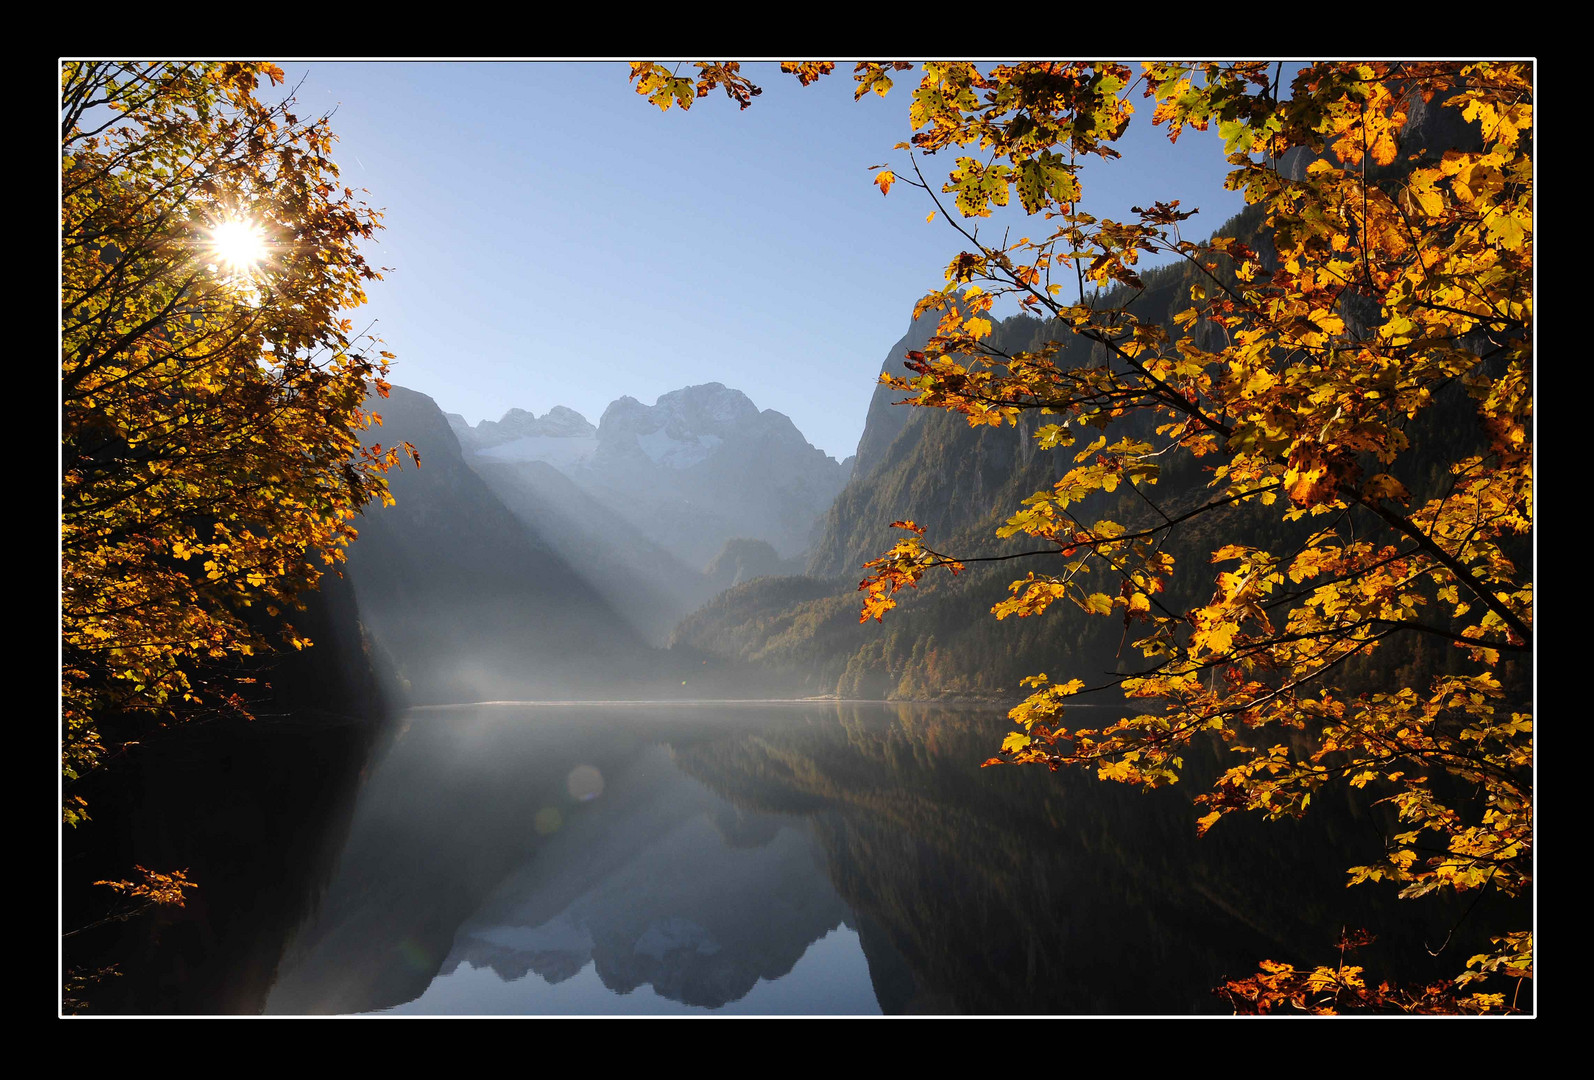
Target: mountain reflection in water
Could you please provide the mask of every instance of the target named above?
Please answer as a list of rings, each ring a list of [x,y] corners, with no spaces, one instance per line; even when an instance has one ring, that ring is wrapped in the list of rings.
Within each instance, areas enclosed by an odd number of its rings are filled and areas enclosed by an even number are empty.
[[[1343,888],[1344,869],[1376,852],[1378,824],[1329,799],[1302,823],[1229,819],[1198,842],[1187,789],[1144,794],[1086,776],[1013,768],[978,768],[1007,725],[999,709],[790,703],[753,705],[488,705],[411,711],[360,793],[346,847],[325,897],[288,946],[266,1012],[557,1013],[1182,1013],[1219,1011],[1210,988],[1268,958],[1315,961],[1344,925],[1371,926],[1407,978],[1441,970],[1419,945],[1442,938],[1458,912],[1445,904],[1395,903],[1389,890]],[[1484,933],[1494,912],[1482,911],[1467,932]]]
[[[424,1012],[433,1001],[472,1012],[609,1011],[590,994],[500,993],[496,987],[463,996],[447,985],[461,966],[490,970],[504,983],[536,976],[529,987],[559,985],[589,967],[612,996],[651,986],[651,1001],[714,1008],[743,1000],[758,983],[786,979],[811,945],[848,921],[849,911],[823,872],[823,855],[802,819],[741,812],[675,768],[665,747],[652,746],[604,785],[626,794],[623,800],[573,815],[530,860],[514,870],[457,932],[439,977],[414,1005]],[[852,933],[851,987],[819,976],[809,997],[783,995],[797,1012],[878,1011],[861,951]],[[821,950],[846,967],[844,948]]]

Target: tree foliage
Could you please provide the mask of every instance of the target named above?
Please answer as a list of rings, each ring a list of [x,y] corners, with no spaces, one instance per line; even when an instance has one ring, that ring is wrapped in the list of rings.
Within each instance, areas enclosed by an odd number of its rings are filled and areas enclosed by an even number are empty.
[[[272,105],[255,97],[260,77],[281,83],[282,71],[267,64],[65,62],[61,70],[61,380],[62,766],[69,782],[97,766],[109,751],[103,720],[111,714],[168,718],[242,704],[235,681],[213,677],[215,669],[270,647],[262,625],[296,607],[354,537],[353,516],[370,498],[388,498],[382,473],[397,461],[399,449],[361,445],[360,431],[379,418],[363,409],[369,385],[385,396],[386,352],[375,356],[342,313],[364,302],[364,284],[380,276],[357,249],[378,227],[379,214],[338,181],[327,117],[300,119],[291,99]],[[83,817],[82,799],[68,794],[63,813],[70,824]],[[309,644],[284,622],[281,635],[297,649]]]
[[[1407,898],[1444,888],[1523,894],[1532,885],[1532,723],[1522,671],[1531,660],[1533,192],[1531,66],[1519,63],[1313,63],[1286,81],[1282,65],[1267,63],[1017,63],[926,63],[909,105],[908,166],[876,175],[882,193],[899,183],[921,188],[967,244],[914,314],[941,311],[938,334],[906,360],[913,377],[883,376],[913,404],[961,413],[971,425],[1025,425],[1044,448],[1078,446],[1074,467],[1014,510],[998,535],[1033,538],[1036,564],[993,609],[996,618],[1040,616],[1058,601],[1121,623],[1144,662],[1104,681],[1033,675],[997,761],[1092,768],[1102,778],[1152,787],[1178,781],[1192,740],[1221,738],[1234,762],[1202,796],[1201,833],[1235,810],[1299,816],[1328,784],[1364,789],[1399,819],[1379,857],[1350,871],[1350,881],[1396,881]],[[1081,209],[1080,161],[1112,157],[1140,102],[1171,139],[1215,126],[1232,169],[1227,182],[1264,215],[1258,236],[1185,240],[1177,201],[1134,209],[1134,221],[1100,220]],[[1472,989],[1486,976],[1532,977],[1532,933],[1508,934],[1449,985],[1368,989],[1344,962],[1306,972],[1274,963],[1220,991],[1239,1009],[1262,1012],[1284,1003],[1315,1010],[1502,1011],[1516,996]],[[978,561],[937,550],[912,521],[904,538],[868,566],[862,619],[881,618],[925,573]],[[722,85],[746,107],[756,91],[733,63],[701,64],[697,83],[648,62],[632,66],[638,89],[666,110]],[[1346,673],[1422,636],[1454,647],[1456,658],[1421,685],[1355,686]],[[1175,257],[1193,271],[1188,303],[1167,322],[1136,308],[1143,256]],[[991,309],[1002,300],[1049,320],[1057,336],[1036,350],[1008,353],[992,345]],[[1197,590],[1176,539],[1200,519],[1218,517],[1242,539],[1209,552],[1210,579]],[[1143,709],[1109,724],[1075,723],[1067,707],[1078,694],[1113,687]],[[1033,236],[987,244],[976,225],[1015,197],[1035,226]],[[1410,137],[1415,112],[1451,115],[1467,139],[1432,147]],[[1206,475],[1205,488],[1157,498],[1157,481],[1187,458]],[[856,94],[887,92],[902,64],[859,63]],[[1409,434],[1470,416],[1472,430],[1435,451]],[[943,150],[956,156],[943,184],[927,180],[921,161]],[[1113,521],[1090,511],[1108,498],[1140,509]],[[1084,362],[1060,362],[1071,340],[1088,346]],[[826,65],[782,65],[810,82]],[[1426,466],[1444,453],[1438,484]]]

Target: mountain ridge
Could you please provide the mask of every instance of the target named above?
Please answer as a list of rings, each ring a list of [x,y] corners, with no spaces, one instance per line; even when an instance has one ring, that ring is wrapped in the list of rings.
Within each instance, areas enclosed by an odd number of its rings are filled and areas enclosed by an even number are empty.
[[[524,409],[508,409],[501,420],[469,425],[458,413],[447,416],[465,461],[530,529],[537,532],[650,643],[663,646],[678,621],[725,588],[759,575],[801,573],[826,511],[851,474],[851,458],[844,464],[810,444],[788,416],[774,409],[760,409],[745,393],[715,381],[664,392],[650,406],[627,394],[613,400],[595,425],[573,410],[556,406],[541,417]]]

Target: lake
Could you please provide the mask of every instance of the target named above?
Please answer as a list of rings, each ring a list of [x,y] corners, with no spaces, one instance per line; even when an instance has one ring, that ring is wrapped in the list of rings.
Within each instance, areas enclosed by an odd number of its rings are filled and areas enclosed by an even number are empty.
[[[1346,866],[1375,860],[1386,823],[1375,813],[1328,796],[1300,823],[1231,816],[1198,840],[1192,784],[1143,793],[1082,773],[981,766],[1009,727],[1002,710],[975,706],[792,703],[550,704],[506,703],[408,710],[363,773],[340,851],[312,908],[288,936],[263,1010],[283,1014],[563,1015],[1187,1014],[1227,1012],[1210,990],[1267,959],[1329,963],[1342,926],[1368,926],[1381,940],[1360,959],[1375,975],[1386,962],[1413,979],[1453,974],[1465,962],[1460,937],[1478,937],[1499,914],[1483,904],[1441,957],[1429,957],[1464,908],[1451,903],[1397,902],[1388,886],[1344,887]],[[1216,748],[1191,768],[1212,773],[1221,758]]]

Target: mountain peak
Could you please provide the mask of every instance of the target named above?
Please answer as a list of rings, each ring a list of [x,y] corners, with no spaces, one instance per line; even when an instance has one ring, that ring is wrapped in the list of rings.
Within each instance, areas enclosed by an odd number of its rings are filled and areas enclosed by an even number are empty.
[[[730,537],[748,537],[770,544],[778,561],[806,548],[814,519],[827,508],[848,474],[834,459],[810,445],[789,417],[774,410],[762,410],[742,391],[710,381],[665,392],[648,405],[626,394],[608,404],[595,430],[571,410],[555,409],[536,422],[546,435],[501,435],[489,445],[478,441],[473,448],[482,460],[505,463],[542,461],[554,467],[676,557],[695,568],[705,565]],[[550,438],[554,421],[568,422],[579,437]],[[511,411],[498,423],[477,428],[513,428],[523,420]]]
[[[698,432],[725,435],[723,429],[756,418],[760,411],[743,392],[715,382],[686,387],[660,395],[654,407]]]
[[[555,406],[540,418],[530,411],[516,407],[508,409],[498,421],[485,420],[472,428],[457,414],[449,414],[449,423],[464,442],[477,451],[524,439],[565,438],[590,439],[596,435],[597,429],[578,412],[565,406]]]
[[[686,387],[660,395],[652,407],[628,396],[615,400],[605,411],[597,429],[602,452],[628,454],[634,446],[655,463],[681,469],[704,459],[728,437],[751,434],[760,422],[760,411],[744,393],[716,382]]]

